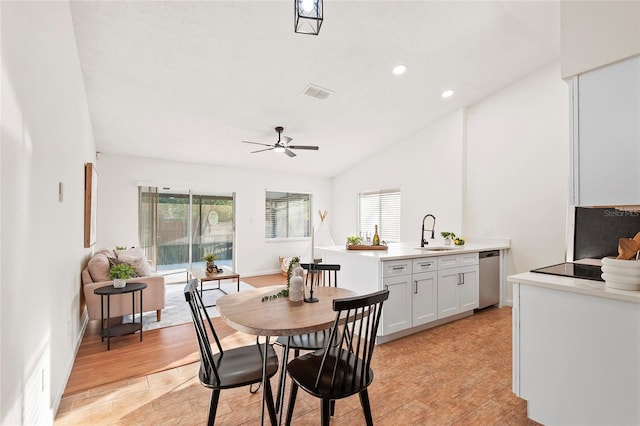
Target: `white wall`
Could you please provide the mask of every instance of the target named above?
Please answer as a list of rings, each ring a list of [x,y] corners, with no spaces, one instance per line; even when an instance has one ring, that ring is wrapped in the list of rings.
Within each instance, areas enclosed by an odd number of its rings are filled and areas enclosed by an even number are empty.
[[[330,179],[289,174],[285,172],[262,172],[245,169],[230,168],[102,154],[96,165],[98,173],[98,212],[97,247],[113,248],[117,245],[138,245],[138,182],[154,182],[159,186],[190,188],[195,191],[210,194],[225,194],[236,193],[236,248],[237,270],[242,276],[279,272],[278,257],[302,255],[310,244],[310,239],[293,242],[266,242],[265,237],[265,189],[311,193],[313,218],[316,230],[320,223],[320,219],[316,212],[320,210],[329,210],[328,225],[333,217],[330,195]]]
[[[561,6],[561,53],[562,77],[566,78],[640,54],[640,2],[636,1],[562,1]]]
[[[511,239],[512,246],[507,273],[512,274],[564,260],[569,159],[568,87],[561,79],[558,63],[541,70],[463,111],[459,111],[442,119],[415,135],[333,179],[333,205],[340,209],[332,224],[333,238],[340,245],[346,236],[355,232],[357,191],[402,187],[402,241],[418,241],[422,217],[428,212],[437,216],[436,231],[448,230],[469,238],[487,237]]]
[[[561,262],[565,259],[569,172],[569,105],[568,86],[560,77],[559,64],[554,64],[539,71],[469,108],[466,117],[466,142],[467,162],[465,188],[467,192],[463,227],[466,234],[483,237],[488,230],[489,236],[511,238],[511,248],[508,269],[509,274],[524,272],[533,268]]]
[[[401,188],[401,237],[402,241],[419,243],[423,217],[429,212],[436,217],[436,237],[442,231],[461,232],[462,220],[463,122],[463,111],[458,111],[425,128],[421,131],[370,158],[359,165],[335,177],[332,184],[333,202],[336,210],[331,227],[333,238],[336,244],[344,244],[347,235],[356,235],[356,224],[357,194],[365,191],[396,188]]]
[[[72,366],[82,332],[79,309],[80,271],[88,250],[83,249],[84,162],[93,160],[94,152],[91,128],[68,3],[58,2],[2,2],[0,6],[2,51],[1,142],[1,202],[0,343],[0,424],[51,424]],[[58,183],[63,183],[64,201],[58,199]]]

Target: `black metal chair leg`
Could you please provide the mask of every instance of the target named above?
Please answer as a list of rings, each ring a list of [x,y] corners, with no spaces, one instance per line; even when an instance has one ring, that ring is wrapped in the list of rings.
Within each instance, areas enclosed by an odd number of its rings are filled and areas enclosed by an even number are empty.
[[[215,423],[216,412],[220,394],[220,390],[212,390],[209,407],[209,412],[207,424],[209,426],[213,426]]]
[[[330,409],[330,413],[331,417],[333,417],[335,413],[335,405],[336,401],[335,400],[331,400]]]
[[[368,395],[367,389],[365,389],[359,393],[359,397],[365,418],[367,426],[372,426],[373,424],[371,409],[369,400]]]
[[[292,381],[291,389],[290,392],[289,405],[287,410],[287,414],[285,422],[286,426],[290,426],[294,409],[295,402],[297,394],[298,386],[295,382]]]
[[[331,401],[327,399],[322,399],[321,406],[321,422],[322,426],[329,426],[330,424],[330,416],[331,418],[330,411]]]
[[[265,390],[264,388],[266,399],[267,407],[272,426],[278,425],[277,415],[275,410],[273,397],[271,385],[269,380],[267,380],[265,386]]]

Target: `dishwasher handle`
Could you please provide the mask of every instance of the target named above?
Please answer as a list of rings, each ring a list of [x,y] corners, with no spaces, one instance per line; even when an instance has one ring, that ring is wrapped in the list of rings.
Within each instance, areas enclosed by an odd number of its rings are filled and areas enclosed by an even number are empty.
[[[482,259],[486,258],[495,257],[499,256],[500,253],[499,250],[493,250],[489,251],[479,252],[479,258]]]

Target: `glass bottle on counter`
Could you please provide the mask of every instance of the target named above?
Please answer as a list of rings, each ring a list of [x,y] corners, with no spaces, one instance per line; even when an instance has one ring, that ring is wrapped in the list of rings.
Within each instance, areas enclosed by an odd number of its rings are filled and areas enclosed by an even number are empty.
[[[380,244],[380,240],[378,232],[378,225],[375,225],[375,230],[373,238],[373,245],[375,246],[379,246]]]

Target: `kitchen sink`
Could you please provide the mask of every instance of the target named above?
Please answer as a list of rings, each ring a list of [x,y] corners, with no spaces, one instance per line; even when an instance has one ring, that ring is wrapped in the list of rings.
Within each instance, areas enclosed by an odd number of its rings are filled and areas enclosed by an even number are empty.
[[[428,246],[424,247],[418,247],[414,249],[425,251],[436,252],[448,251],[461,249],[461,247],[437,247],[433,246],[429,247]]]

